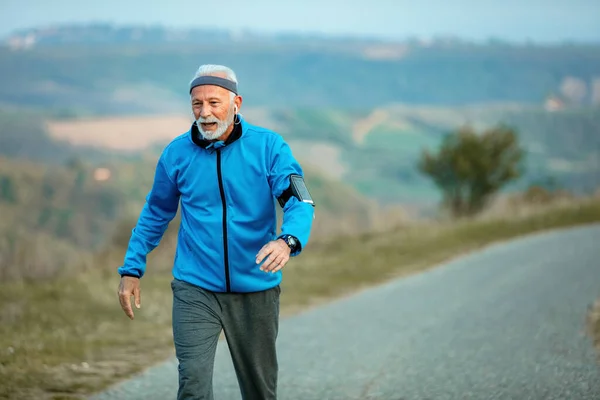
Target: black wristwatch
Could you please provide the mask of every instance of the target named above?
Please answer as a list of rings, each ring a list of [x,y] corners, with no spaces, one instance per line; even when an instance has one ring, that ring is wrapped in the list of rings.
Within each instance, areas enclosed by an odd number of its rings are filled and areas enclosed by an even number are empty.
[[[299,245],[298,239],[291,235],[284,235],[281,237],[282,241],[283,239],[290,249],[292,253],[294,252],[298,249]]]

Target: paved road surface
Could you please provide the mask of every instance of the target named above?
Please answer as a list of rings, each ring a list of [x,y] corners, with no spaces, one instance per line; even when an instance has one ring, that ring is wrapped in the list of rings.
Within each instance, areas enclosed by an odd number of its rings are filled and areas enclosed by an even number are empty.
[[[600,399],[600,370],[589,340],[583,332],[586,308],[600,293],[600,226],[542,234],[507,243],[503,243],[421,274],[392,282],[281,322],[278,345],[280,357],[280,400],[425,399],[438,400],[451,399],[567,399],[571,400]],[[163,400],[175,398],[177,375],[175,361],[152,368],[136,378],[114,388],[93,399]],[[241,399],[225,342],[218,349],[215,371],[215,399]]]

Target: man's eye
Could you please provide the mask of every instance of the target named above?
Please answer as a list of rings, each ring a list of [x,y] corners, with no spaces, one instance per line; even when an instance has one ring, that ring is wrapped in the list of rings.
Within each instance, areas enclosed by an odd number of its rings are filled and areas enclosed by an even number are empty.
[[[213,106],[218,104],[218,102],[214,101],[210,103],[212,106],[213,104]]]

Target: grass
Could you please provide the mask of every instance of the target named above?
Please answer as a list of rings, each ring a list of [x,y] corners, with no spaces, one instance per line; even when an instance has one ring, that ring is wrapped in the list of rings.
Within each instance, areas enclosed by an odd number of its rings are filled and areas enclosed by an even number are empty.
[[[55,281],[13,284],[0,283],[0,399],[76,399],[104,388],[172,355],[170,274],[168,267],[173,248],[166,243],[151,255],[148,271],[142,282],[142,308],[136,311],[135,321],[129,321],[120,308],[117,296],[118,277],[114,268],[121,261],[122,251],[111,251],[96,257],[97,268]],[[451,223],[414,224],[385,234],[368,234],[312,244],[303,255],[295,259],[286,267],[282,287],[282,314],[287,316],[332,299],[393,278],[430,268],[441,262],[495,242],[538,231],[600,221],[600,197],[536,208],[525,213],[512,213],[510,217],[488,217]]]
[[[600,297],[591,307],[588,314],[587,319],[588,334],[589,334],[596,349],[598,353],[599,360],[600,362]]]
[[[44,284],[4,285],[1,295],[0,365],[0,398],[30,399],[79,398],[69,396],[85,394],[98,389],[140,369],[149,363],[168,356],[170,342],[167,311],[169,299],[164,288],[164,277],[150,276],[144,283],[148,292],[147,305],[144,315],[133,323],[122,320],[119,307],[115,307],[116,289],[114,278],[90,274]]]

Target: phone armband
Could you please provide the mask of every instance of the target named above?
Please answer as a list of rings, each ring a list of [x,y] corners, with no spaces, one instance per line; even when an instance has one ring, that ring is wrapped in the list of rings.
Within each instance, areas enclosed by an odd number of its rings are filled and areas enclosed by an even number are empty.
[[[281,195],[278,199],[279,205],[283,208],[287,202],[291,197],[295,197],[301,202],[311,204],[314,208],[315,204],[302,176],[297,174],[293,174],[289,176],[290,181],[290,185]]]

